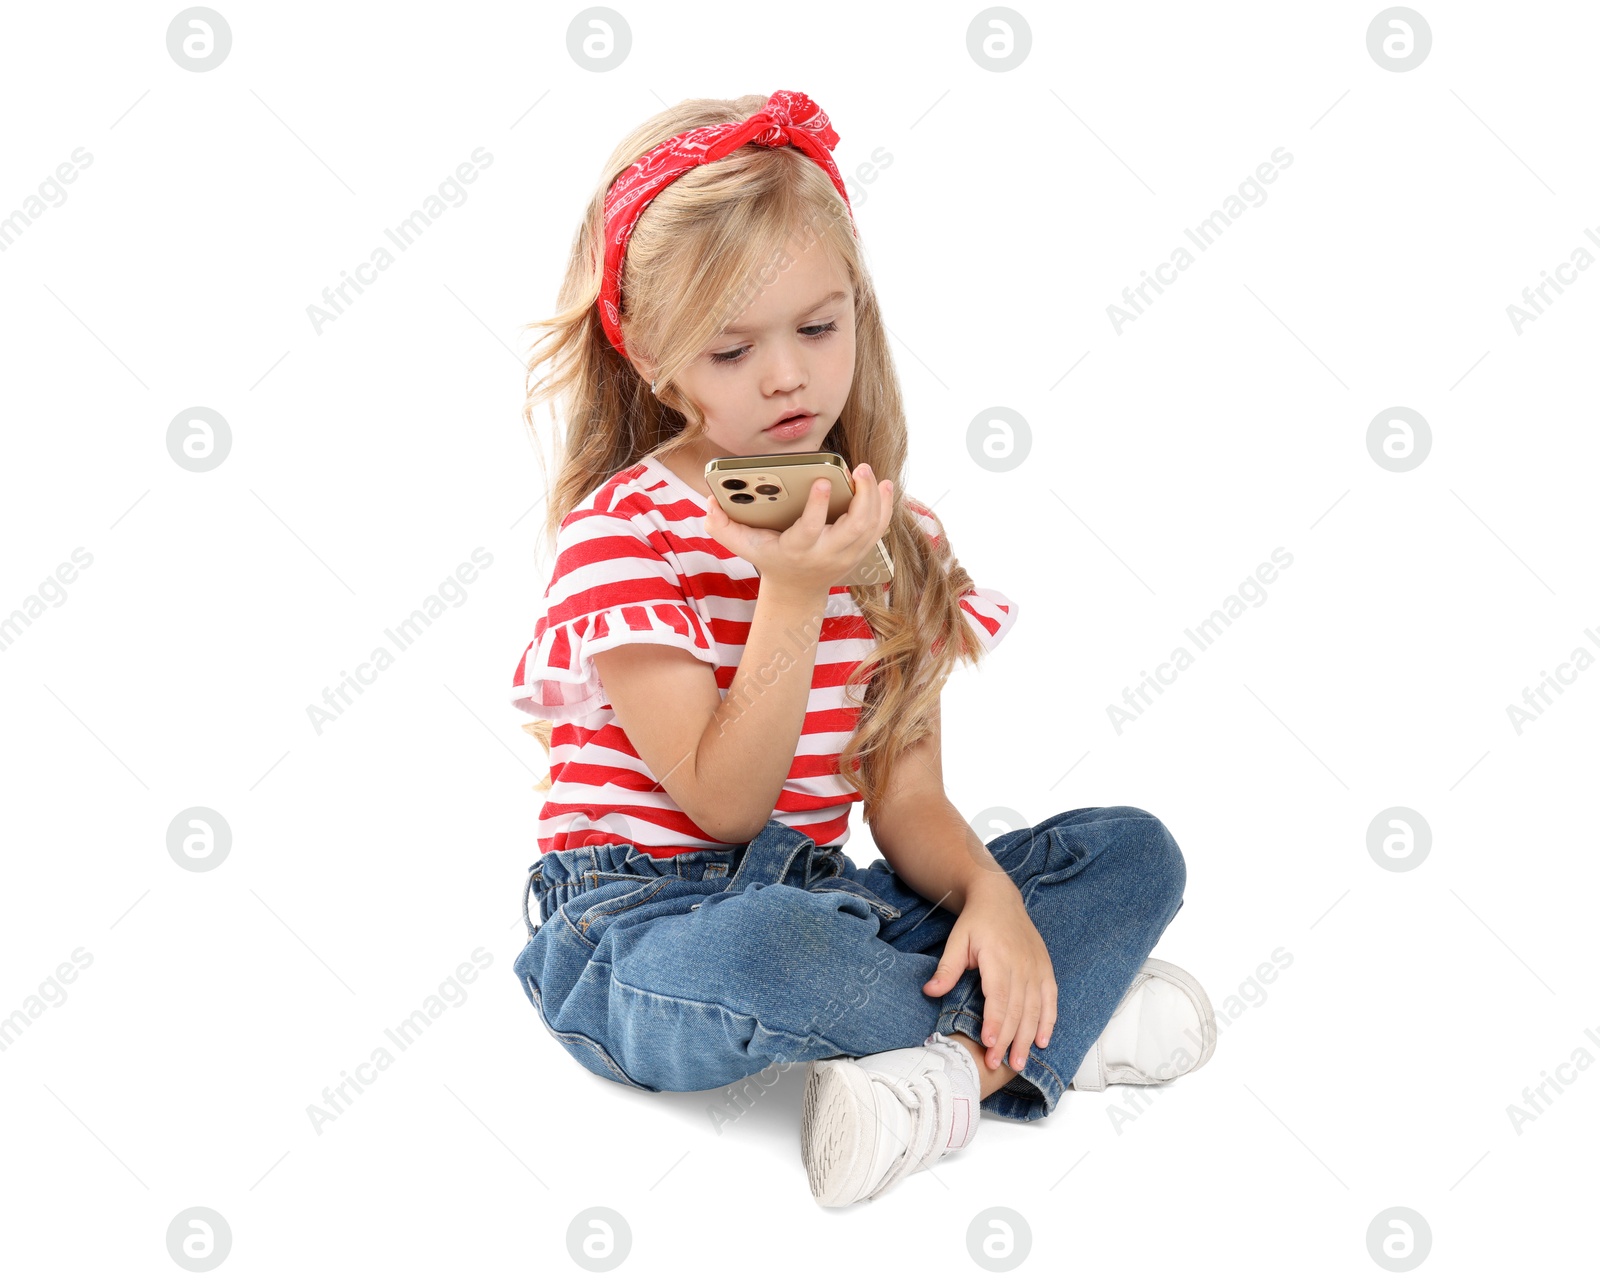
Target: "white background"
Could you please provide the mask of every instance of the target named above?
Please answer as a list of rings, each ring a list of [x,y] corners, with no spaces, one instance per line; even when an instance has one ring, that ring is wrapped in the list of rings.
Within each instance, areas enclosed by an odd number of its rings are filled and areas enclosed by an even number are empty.
[[[1596,668],[1518,734],[1505,709],[1581,646],[1596,658],[1594,362],[1600,271],[1587,270],[1518,335],[1506,309],[1600,231],[1592,6],[1425,6],[1433,49],[1414,71],[1388,71],[1366,49],[1377,3],[1024,7],[1032,51],[1013,71],[988,71],[967,52],[976,6],[856,3],[801,6],[625,5],[630,56],[598,74],[568,53],[573,7],[227,5],[233,49],[215,71],[185,71],[165,47],[174,6],[14,7],[0,52],[0,217],[20,208],[80,146],[93,160],[0,253],[4,431],[0,617],[25,603],[79,546],[94,562],[0,654],[7,809],[0,1014],[22,1009],[63,963],[75,976],[0,1052],[8,1269],[18,1274],[172,1275],[167,1225],[195,1205],[230,1223],[229,1274],[568,1274],[568,1225],[596,1204],[627,1219],[633,1267],[786,1274],[938,1262],[968,1272],[967,1226],[997,1205],[1030,1224],[1033,1270],[1181,1275],[1208,1261],[1245,1276],[1375,1274],[1367,1227],[1393,1205],[1425,1217],[1440,1275],[1584,1269],[1600,1070],[1581,1070],[1519,1134],[1507,1111],[1600,1028],[1593,946]],[[893,343],[915,443],[905,491],[936,504],[963,565],[1021,606],[1005,645],[946,688],[946,778],[964,813],[1005,806],[1032,824],[1066,808],[1131,803],[1162,817],[1187,856],[1186,904],[1155,951],[1205,982],[1223,1023],[1215,1059],[1170,1087],[1075,1094],[1043,1124],[985,1123],[972,1147],[871,1205],[838,1214],[813,1204],[798,1153],[799,1070],[718,1133],[705,1094],[644,1095],[589,1075],[547,1034],[512,973],[544,757],[507,699],[549,570],[536,551],[541,472],[521,417],[525,324],[550,312],[576,224],[614,141],[668,102],[783,89],[808,92],[835,121],[840,169],[891,153],[855,208]],[[466,194],[319,336],[306,312],[480,146],[494,158]],[[1121,734],[1106,711],[1279,546],[1294,564]],[[480,947],[493,959],[465,995],[319,1136],[306,1113]],[[320,734],[306,711],[481,546],[493,566]],[[1293,165],[1120,336],[1106,313],[1281,146]],[[194,474],[167,455],[167,425],[191,405],[220,412],[233,432],[225,464]],[[221,867],[195,875],[167,853],[168,824],[192,805],[223,814],[233,841]],[[1393,473],[1368,455],[1367,424],[1392,405],[1421,413],[1433,434],[1424,463]],[[1432,851],[1414,871],[1392,872],[1368,854],[1368,823],[1391,805],[1424,815]],[[967,450],[969,424],[994,405],[1025,417],[1033,447],[1012,471],[984,470]],[[859,866],[876,856],[859,815],[847,850]]]

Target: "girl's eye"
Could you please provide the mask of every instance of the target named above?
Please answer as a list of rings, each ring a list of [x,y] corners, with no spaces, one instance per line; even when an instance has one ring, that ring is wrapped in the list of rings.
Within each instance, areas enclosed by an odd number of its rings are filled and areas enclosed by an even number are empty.
[[[819,340],[837,330],[837,322],[830,322],[802,327],[799,332],[814,340]],[[734,351],[721,353],[712,353],[710,358],[714,363],[725,364],[737,363],[749,348],[742,347]]]

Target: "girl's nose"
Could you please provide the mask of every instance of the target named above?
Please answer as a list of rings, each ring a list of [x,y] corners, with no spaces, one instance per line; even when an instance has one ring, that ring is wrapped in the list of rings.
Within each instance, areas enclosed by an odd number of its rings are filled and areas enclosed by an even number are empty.
[[[805,385],[806,377],[806,368],[803,356],[799,352],[781,351],[774,354],[764,372],[764,391],[770,395],[778,395],[795,390]]]

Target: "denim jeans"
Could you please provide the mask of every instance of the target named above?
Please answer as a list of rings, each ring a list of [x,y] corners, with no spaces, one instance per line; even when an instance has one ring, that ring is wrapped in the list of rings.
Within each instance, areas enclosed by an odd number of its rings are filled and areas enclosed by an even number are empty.
[[[627,843],[582,846],[546,854],[530,868],[522,906],[530,937],[513,968],[549,1031],[589,1072],[647,1092],[721,1088],[772,1066],[919,1045],[935,1030],[982,1039],[984,999],[979,968],[970,969],[940,998],[923,993],[958,916],[915,893],[882,857],[860,870],[837,845],[823,847],[774,819],[752,841],[734,848],[655,858]],[[1058,992],[1057,1019],[1047,1048],[1031,1044],[1020,1074],[980,1102],[984,1112],[1026,1122],[1049,1114],[1182,902],[1187,870],[1178,845],[1159,819],[1136,807],[1074,809],[987,841],[987,848],[1016,885],[1053,962]],[[541,924],[529,917],[528,897],[536,891]]]

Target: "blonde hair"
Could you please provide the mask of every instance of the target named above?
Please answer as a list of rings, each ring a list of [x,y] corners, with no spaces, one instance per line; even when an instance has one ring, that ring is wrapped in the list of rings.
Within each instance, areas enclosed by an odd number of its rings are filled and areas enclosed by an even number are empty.
[[[915,502],[941,529],[937,545],[920,528],[904,497],[907,433],[901,396],[877,299],[846,207],[825,169],[794,147],[741,146],[719,161],[694,167],[666,186],[637,218],[622,267],[620,325],[630,358],[656,370],[656,390],[608,340],[598,317],[604,201],[612,182],[652,147],[690,128],[741,121],[766,104],[765,94],[730,99],[689,99],[657,114],[629,134],[612,153],[573,242],[554,317],[524,326],[545,331],[530,351],[524,419],[533,431],[533,409],[544,401],[558,401],[566,429],[551,414],[557,466],[541,531],[551,550],[563,520],[608,477],[648,456],[661,458],[704,438],[704,416],[672,382],[740,314],[796,236],[819,237],[854,286],[856,344],[853,383],[839,419],[819,448],[840,453],[851,467],[865,460],[876,478],[894,480],[895,509],[884,539],[896,567],[891,584],[848,588],[879,642],[872,655],[848,674],[853,685],[873,660],[879,663],[867,687],[857,728],[839,754],[840,773],[862,796],[869,821],[886,785],[891,762],[928,733],[941,688],[959,659],[976,665],[983,650],[958,598],[975,584],[952,554],[937,517]],[[552,721],[542,720],[523,726],[550,752]],[[548,362],[548,374],[535,382],[534,372]],[[549,773],[535,788],[550,788]]]

